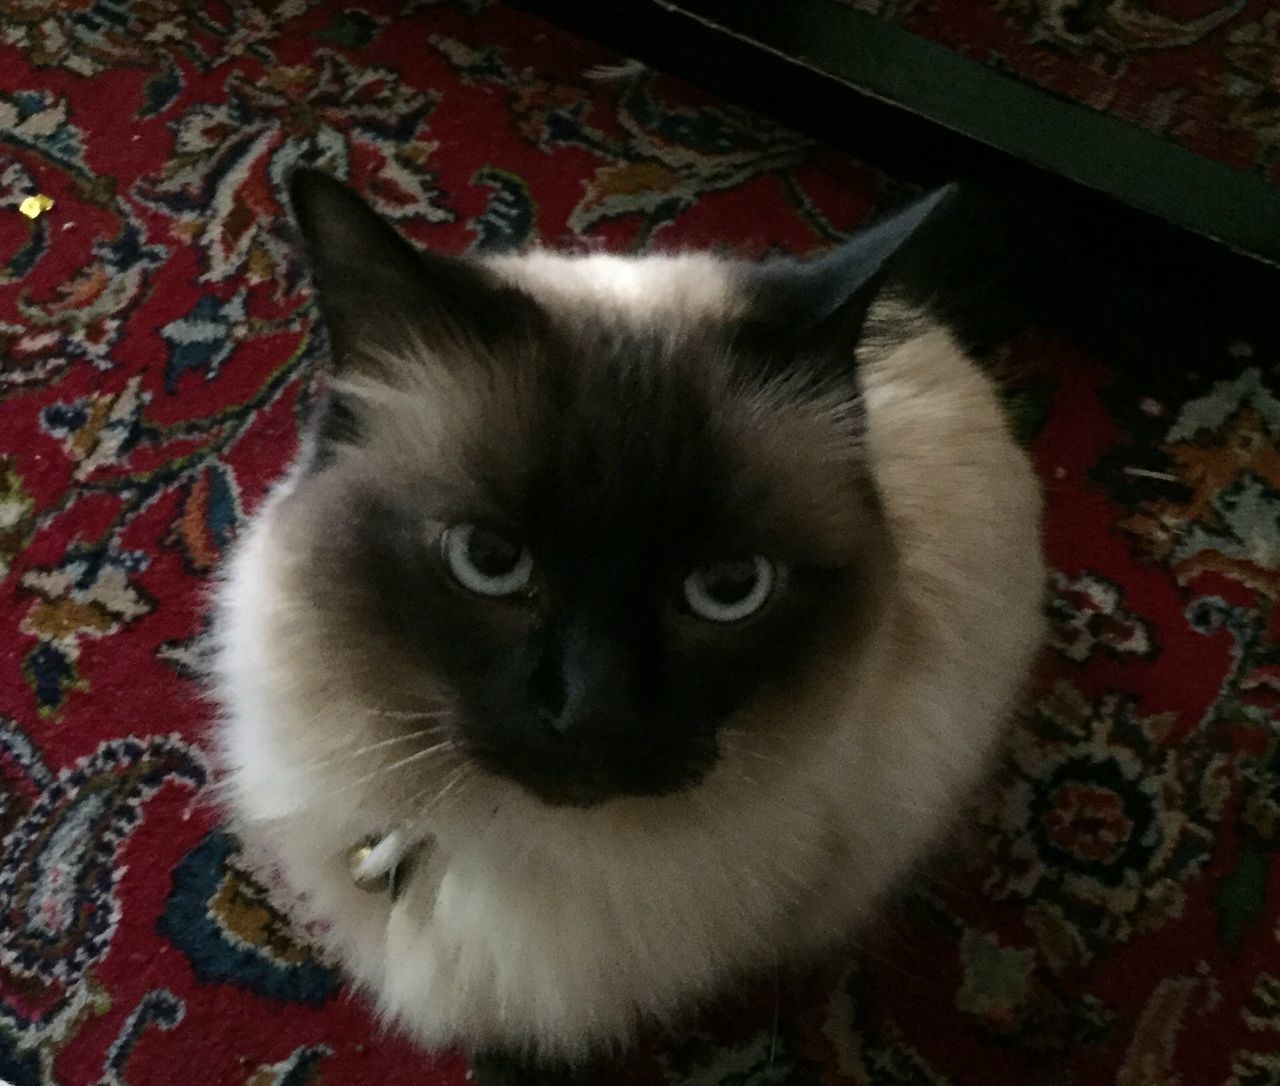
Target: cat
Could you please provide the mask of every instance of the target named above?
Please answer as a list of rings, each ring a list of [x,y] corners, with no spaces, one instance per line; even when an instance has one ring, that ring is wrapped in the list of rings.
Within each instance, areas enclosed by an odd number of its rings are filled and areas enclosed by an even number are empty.
[[[449,257],[418,251],[343,184],[306,169],[290,185],[328,339],[332,368],[295,463],[244,530],[215,593],[217,733],[231,825],[274,862],[329,949],[384,1016],[426,1046],[463,1045],[485,1082],[545,1082],[627,1043],[646,1023],[668,1023],[745,976],[831,948],[857,929],[937,837],[990,764],[1042,635],[1039,483],[1005,418],[998,386],[934,312],[939,286],[920,276],[959,197],[953,187],[930,193],[818,259],[742,262],[707,254]]]

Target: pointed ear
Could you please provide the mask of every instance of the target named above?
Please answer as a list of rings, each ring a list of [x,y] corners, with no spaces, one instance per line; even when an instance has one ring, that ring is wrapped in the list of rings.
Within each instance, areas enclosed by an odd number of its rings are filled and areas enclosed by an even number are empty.
[[[469,340],[492,349],[505,337],[525,331],[537,308],[526,294],[494,277],[486,268],[468,260],[418,251],[349,188],[319,171],[301,168],[291,179],[290,194],[294,215],[312,267],[320,311],[329,331],[335,372],[370,366],[369,354],[393,352],[411,343],[447,351]]]
[[[933,226],[957,200],[958,186],[950,185],[931,192],[858,233],[828,253],[808,260],[766,262],[749,273],[748,289],[753,293],[752,317],[753,335],[763,334],[773,350],[788,349],[807,355],[837,350],[844,361],[859,339],[868,310],[883,286],[897,278],[898,269],[914,264]]]

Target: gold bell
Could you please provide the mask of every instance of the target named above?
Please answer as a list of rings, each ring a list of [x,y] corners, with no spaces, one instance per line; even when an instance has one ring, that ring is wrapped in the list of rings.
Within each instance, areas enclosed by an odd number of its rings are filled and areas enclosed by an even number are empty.
[[[367,838],[351,848],[348,853],[348,860],[352,881],[358,889],[371,894],[386,892],[389,888],[391,879],[390,871],[385,871],[379,874],[365,874],[366,863],[378,842],[375,838]]]

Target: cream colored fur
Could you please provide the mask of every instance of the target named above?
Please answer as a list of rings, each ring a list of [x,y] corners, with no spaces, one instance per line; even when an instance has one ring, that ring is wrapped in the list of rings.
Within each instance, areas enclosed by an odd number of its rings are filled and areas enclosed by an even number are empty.
[[[385,1014],[426,1045],[501,1046],[572,1059],[627,1038],[644,1018],[667,1019],[745,973],[824,948],[855,930],[931,841],[987,767],[1040,637],[1042,566],[1038,536],[1039,495],[1032,469],[1008,431],[993,385],[942,330],[919,322],[905,341],[882,343],[862,357],[869,451],[893,541],[898,574],[879,626],[848,665],[834,667],[804,705],[777,708],[826,718],[807,743],[751,751],[732,745],[707,779],[686,795],[613,801],[593,810],[549,808],[503,780],[474,774],[454,794],[415,813],[399,808],[377,781],[354,783],[387,759],[342,761],[342,753],[381,734],[334,677],[342,661],[305,658],[309,635],[288,587],[299,572],[276,540],[278,509],[289,482],[264,506],[242,539],[220,590],[218,691],[225,710],[220,736],[234,826],[278,864],[305,918],[324,918],[328,946]],[[553,294],[585,290],[636,319],[735,305],[727,266],[706,258],[566,261],[545,255],[495,266],[533,290]],[[431,862],[396,904],[353,887],[344,854],[365,833],[382,833],[407,820],[410,833],[429,832],[440,842]]]

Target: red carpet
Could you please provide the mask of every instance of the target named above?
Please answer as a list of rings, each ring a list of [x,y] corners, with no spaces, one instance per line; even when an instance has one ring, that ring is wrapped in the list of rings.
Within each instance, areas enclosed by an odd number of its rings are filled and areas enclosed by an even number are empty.
[[[895,191],[871,170],[669,81],[631,70],[604,82],[587,73],[616,59],[512,10],[483,3],[377,3],[0,0],[0,987],[0,1078],[17,1086],[274,1086],[462,1083],[463,1066],[380,1034],[365,1009],[271,907],[208,811],[207,707],[192,676],[202,657],[201,596],[212,566],[295,448],[298,413],[315,357],[299,264],[286,232],[281,181],[299,154],[323,154],[417,238],[450,250],[527,241],[614,248],[720,245],[753,254],[821,248]],[[817,977],[765,982],[602,1079],[639,1084],[1163,1084],[1261,1086],[1280,1077],[1279,873],[1280,769],[1280,368],[1245,345],[1155,383],[1112,373],[1050,341],[1025,340],[1014,352],[1026,378],[1014,403],[1048,488],[1047,544],[1054,567],[1053,640],[1007,764],[967,833],[908,889],[891,918]],[[40,191],[56,203],[35,221],[18,214],[20,198]]]

